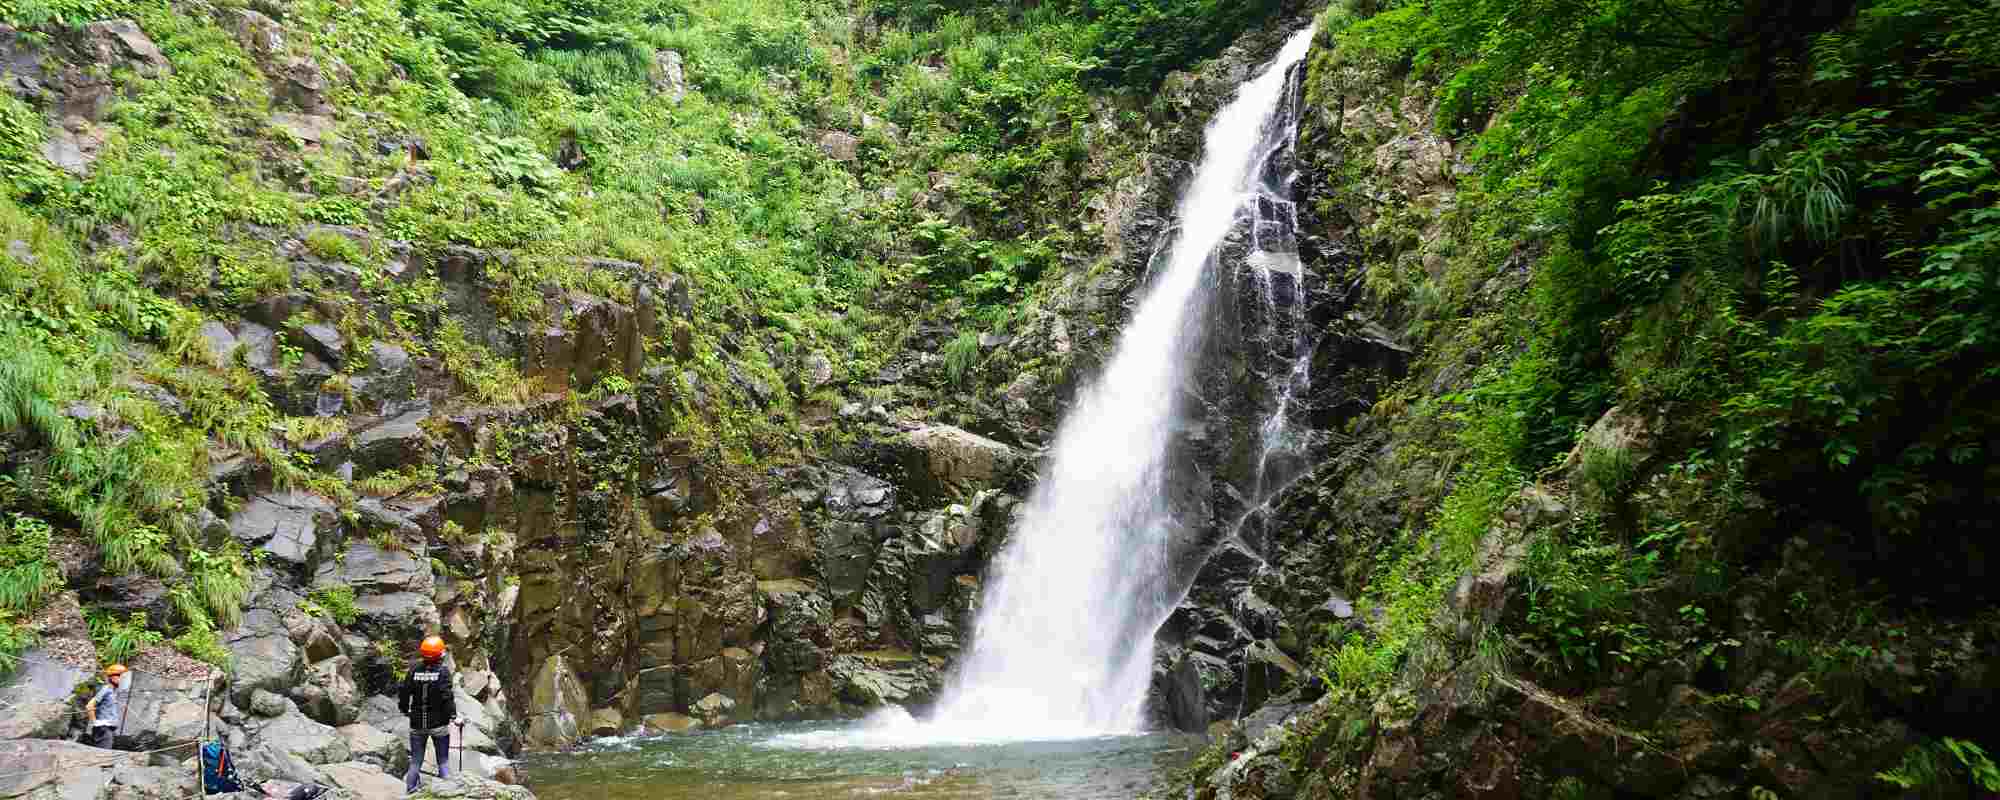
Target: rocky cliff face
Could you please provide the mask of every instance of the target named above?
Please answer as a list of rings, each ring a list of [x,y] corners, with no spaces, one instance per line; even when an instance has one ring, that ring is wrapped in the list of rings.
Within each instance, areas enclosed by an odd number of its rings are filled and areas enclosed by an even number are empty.
[[[421,636],[440,632],[450,646],[472,775],[508,779],[507,757],[592,736],[769,720],[854,715],[888,702],[921,708],[969,635],[984,563],[1000,545],[1071,390],[1104,356],[1160,242],[1207,116],[1283,39],[1276,25],[1172,84],[1125,130],[1108,102],[1094,122],[1105,191],[1083,202],[1102,249],[1051,278],[1008,334],[983,336],[970,375],[950,375],[942,352],[954,329],[919,320],[880,373],[848,376],[823,354],[783,352],[751,319],[708,330],[688,281],[652,266],[601,258],[565,259],[559,280],[523,284],[523,263],[546,254],[396,240],[370,225],[226,223],[227,242],[272,259],[256,282],[243,285],[225,258],[205,278],[241,312],[204,318],[187,346],[240,395],[263,397],[284,422],[278,456],[305,471],[280,469],[252,442],[211,441],[206,452],[208,498],[189,534],[209,546],[241,548],[251,565],[242,616],[218,626],[232,665],[224,678],[160,645],[132,660],[144,693],[120,742],[139,749],[184,746],[208,730],[229,740],[246,779],[337,784],[362,796],[387,795],[407,761],[392,692]],[[88,685],[95,651],[79,607],[135,614],[163,629],[178,620],[172,582],[120,571],[80,547],[27,666],[6,679],[6,736],[50,764],[70,756],[52,740],[79,732],[66,696]],[[52,36],[0,30],[12,93],[48,116],[47,160],[78,175],[89,175],[111,129],[116,86],[100,66],[158,79],[173,68],[139,25],[119,19]],[[1199,388],[1204,414],[1186,433],[1188,498],[1217,522],[1204,528],[1209,539],[1242,504],[1209,507],[1211,492],[1248,492],[1241,456],[1275,361],[1245,355],[1275,348],[1259,310],[1230,300],[1251,276],[1238,251],[1229,259],[1217,309],[1247,319],[1210,345],[1218,379]],[[1168,671],[1210,670],[1162,699],[1191,707],[1191,727],[1244,703],[1242,645],[1254,642],[1283,661],[1265,607],[1239,570],[1208,581],[1184,614],[1207,633],[1174,633]],[[286,56],[285,24],[247,8],[229,16],[240,45],[274,80],[271,118],[310,154],[347,149],[330,130],[342,113],[321,67]],[[735,416],[796,414],[808,446],[767,458],[771,443],[751,442],[749,459],[717,446],[713,430]],[[408,137],[375,144],[413,166],[389,183],[421,184],[428,143]],[[150,401],[184,416],[203,402],[182,381],[144,383]],[[135,232],[121,228],[93,246],[121,255]],[[1314,320],[1329,319],[1339,299],[1315,297]],[[839,396],[792,409],[779,397]],[[45,782],[6,788],[4,798],[44,791]],[[1236,358],[1259,362],[1239,375],[1224,366]],[[1314,408],[1344,402],[1320,391]]]

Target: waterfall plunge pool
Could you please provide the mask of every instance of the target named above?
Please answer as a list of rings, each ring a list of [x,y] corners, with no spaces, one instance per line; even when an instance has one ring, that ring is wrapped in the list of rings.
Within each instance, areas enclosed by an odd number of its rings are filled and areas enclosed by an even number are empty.
[[[737,800],[873,798],[1071,800],[1133,800],[1198,754],[1205,741],[1201,735],[1167,732],[1062,739],[997,741],[918,739],[917,730],[935,738],[938,731],[873,719],[866,721],[747,724],[700,732],[598,739],[570,751],[529,756],[524,763],[531,787],[542,800]]]

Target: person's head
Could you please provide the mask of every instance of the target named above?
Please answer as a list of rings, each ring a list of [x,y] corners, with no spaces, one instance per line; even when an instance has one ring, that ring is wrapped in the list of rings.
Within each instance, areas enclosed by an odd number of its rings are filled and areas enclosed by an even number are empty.
[[[108,681],[114,686],[121,686],[128,671],[127,667],[121,664],[113,664],[105,669],[105,674]]]
[[[424,639],[420,645],[419,652],[425,662],[435,662],[442,658],[446,650],[445,644],[441,637],[433,635]]]

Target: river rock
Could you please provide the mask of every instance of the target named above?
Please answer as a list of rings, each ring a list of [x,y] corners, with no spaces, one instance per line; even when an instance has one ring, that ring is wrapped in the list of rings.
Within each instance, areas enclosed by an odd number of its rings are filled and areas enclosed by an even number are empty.
[[[363,762],[354,761],[322,766],[320,770],[332,785],[349,793],[356,800],[397,800],[405,795],[405,786],[400,776],[391,776],[378,766]]]
[[[26,798],[30,800],[82,800],[96,798],[110,783],[113,770],[93,767],[101,765],[136,768],[145,767],[146,756],[138,753],[116,753],[81,744],[64,741],[39,739],[0,741],[0,792],[0,798]]]
[[[287,702],[288,707],[284,713],[254,726],[252,732],[257,740],[271,744],[282,752],[294,755],[311,765],[324,765],[348,761],[351,757],[346,738],[332,727],[308,718]]]
[[[97,796],[99,800],[179,800],[197,795],[199,791],[194,774],[190,770],[179,767],[117,765],[111,768],[107,787]]]
[[[573,744],[582,734],[582,726],[588,722],[588,696],[583,687],[562,656],[550,656],[535,674],[531,686],[526,737],[530,747],[559,747]]]
[[[724,724],[730,721],[736,706],[735,700],[719,693],[709,693],[690,708],[694,715],[706,725],[713,726]]]
[[[355,722],[360,712],[359,702],[360,694],[354,681],[349,659],[343,655],[316,662],[308,668],[305,682],[295,690],[292,696],[302,712],[312,719],[327,725],[340,726]]]
[[[350,757],[356,761],[372,764],[395,774],[401,774],[408,764],[407,736],[400,738],[363,723],[354,723],[338,727],[337,731],[349,749]],[[358,716],[360,710],[357,705],[355,711]]]

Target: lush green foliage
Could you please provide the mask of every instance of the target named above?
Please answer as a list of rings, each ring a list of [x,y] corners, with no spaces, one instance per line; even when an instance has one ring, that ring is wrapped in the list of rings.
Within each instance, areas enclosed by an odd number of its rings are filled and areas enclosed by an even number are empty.
[[[355,590],[350,586],[342,584],[314,589],[309,595],[305,609],[309,614],[324,614],[343,625],[352,625],[359,617]]]
[[[1912,748],[1897,767],[1877,774],[1877,779],[1904,790],[1916,790],[1938,796],[1954,796],[1952,788],[1969,788],[1988,793],[2000,791],[2000,769],[1981,747],[1968,741],[1946,737],[1938,741]]]
[[[544,322],[551,287],[631,300],[634,285],[619,271],[584,267],[585,259],[615,257],[692,283],[696,319],[672,322],[688,343],[690,386],[668,386],[681,436],[741,463],[805,445],[784,370],[810,354],[827,355],[841,376],[871,373],[902,332],[923,316],[979,331],[1001,327],[1049,268],[1089,244],[1072,201],[1120,161],[1089,91],[1106,83],[1141,85],[1210,51],[1264,12],[1230,4],[1173,2],[1147,8],[884,2],[861,13],[792,0],[306,0],[284,7],[282,54],[248,51],[235,30],[235,4],[198,13],[164,0],[21,0],[0,3],[0,19],[45,44],[110,15],[134,19],[174,66],[159,78],[123,75],[101,126],[106,138],[87,174],[68,173],[42,157],[50,120],[11,94],[0,102],[0,300],[0,433],[25,446],[0,455],[0,511],[82,534],[109,569],[173,578],[171,640],[184,651],[220,663],[215,631],[236,622],[248,586],[246,556],[191,529],[198,508],[220,508],[206,478],[211,454],[249,454],[281,486],[302,485],[336,499],[417,489],[427,476],[393,471],[349,484],[327,473],[301,448],[344,433],[337,425],[279,413],[266,391],[317,358],[303,328],[321,322],[341,332],[350,354],[320,389],[343,396],[378,340],[439,360],[475,401],[511,405],[550,392],[617,394],[630,386],[569,387],[528,380],[451,310],[441,275],[392,275],[385,238],[410,242],[420,273],[449,245],[496,251],[482,278],[505,322]],[[203,320],[248,315],[260,301],[281,293],[315,300],[276,328],[276,377],[248,368],[245,352],[215,360],[198,332]],[[325,79],[330,131],[309,141],[274,113],[318,112],[274,91],[273,75],[302,63]],[[732,387],[739,372],[772,389],[768,397],[692,406],[693,386]],[[39,599],[47,580],[24,560],[0,586]],[[952,355],[961,375],[978,355],[976,333]],[[315,598],[338,617],[353,604]]]
[[[1926,553],[1984,551],[2000,394],[2000,177],[1993,165],[2000,109],[1985,88],[2000,80],[2000,17],[1989,4],[1948,0],[1868,0],[1801,15],[1796,4],[1715,5],[1698,0],[1594,5],[1441,0],[1427,3],[1337,4],[1322,15],[1323,38],[1310,66],[1308,101],[1330,107],[1351,73],[1430,82],[1438,100],[1435,130],[1459,139],[1473,169],[1434,226],[1363,196],[1370,164],[1349,158],[1323,215],[1361,204],[1380,212],[1358,231],[1367,250],[1364,284],[1411,323],[1426,350],[1419,376],[1380,407],[1401,421],[1398,439],[1449,477],[1413,491],[1430,515],[1374,554],[1360,605],[1387,612],[1365,635],[1327,636],[1313,664],[1336,689],[1365,698],[1400,676],[1420,686],[1435,665],[1477,659],[1487,643],[1436,612],[1459,576],[1479,567],[1473,543],[1504,528],[1501,512],[1525,483],[1574,503],[1563,519],[1526,532],[1526,595],[1503,622],[1506,647],[1542,680],[1584,687],[1669,665],[1688,674],[1718,674],[1741,656],[1729,611],[1774,544],[1761,538],[1774,527],[1811,540],[1837,529],[1896,559],[1879,566],[1885,585],[1827,587],[1825,597],[1796,594],[1779,646],[1784,663],[1816,676],[1867,670],[1878,633],[1858,621],[1808,622],[1808,608],[1848,592],[1901,604],[1990,591],[1970,568]],[[1616,403],[1655,426],[1645,452],[1589,448],[1561,469],[1580,432]],[[1881,780],[1908,788],[1950,773],[1981,774],[1982,750],[1926,746]],[[1721,693],[1713,701],[1755,712],[1758,699]]]
[[[123,619],[109,613],[92,613],[87,616],[91,637],[96,645],[100,662],[106,665],[129,661],[143,649],[162,642],[164,638],[161,634],[149,628],[146,616],[143,612],[133,612]]]

